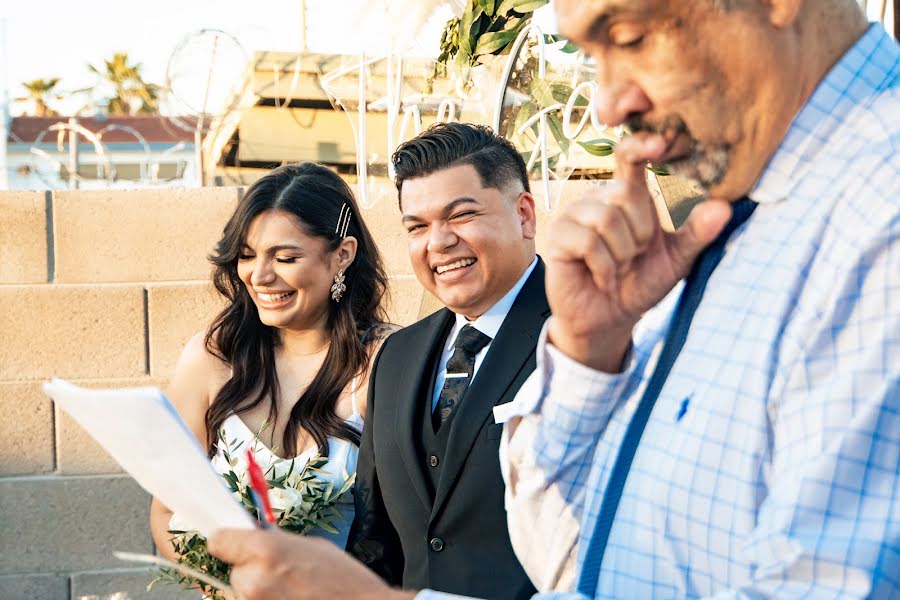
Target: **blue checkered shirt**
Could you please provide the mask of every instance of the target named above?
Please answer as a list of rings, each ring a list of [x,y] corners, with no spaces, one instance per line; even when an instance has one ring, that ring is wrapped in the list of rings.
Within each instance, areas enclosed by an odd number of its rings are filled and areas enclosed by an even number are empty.
[[[827,75],[798,115],[750,196],[761,203],[752,218],[733,236],[696,313],[685,344],[661,392],[639,446],[615,518],[600,575],[596,598],[900,598],[900,115],[900,50],[880,26],[874,24]],[[606,484],[628,423],[655,364],[680,286],[643,319],[635,331],[627,370],[615,376],[593,371],[568,359],[541,339],[536,372],[498,419],[521,417],[503,455],[511,536],[517,553],[540,588],[569,587],[539,573],[545,563],[578,572],[596,520]],[[558,538],[567,520],[576,522],[568,559]],[[576,593],[539,593],[540,598],[584,598]],[[539,508],[555,496],[557,509]]]

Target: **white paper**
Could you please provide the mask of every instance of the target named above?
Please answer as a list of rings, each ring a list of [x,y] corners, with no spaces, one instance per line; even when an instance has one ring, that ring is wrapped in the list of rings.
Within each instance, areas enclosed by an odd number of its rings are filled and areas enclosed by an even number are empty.
[[[250,514],[234,499],[221,476],[214,471],[203,449],[161,390],[152,387],[115,389],[86,389],[59,379],[54,379],[43,386],[44,391],[83,428],[146,490],[206,537],[221,528],[252,529],[257,525]]]
[[[145,554],[118,551],[114,551],[113,555],[117,558],[123,561],[145,563],[166,567],[175,570],[183,575],[197,579],[201,582],[212,586],[232,596],[235,596],[234,590],[227,584],[205,573],[194,569],[182,563],[177,563],[158,556]]]

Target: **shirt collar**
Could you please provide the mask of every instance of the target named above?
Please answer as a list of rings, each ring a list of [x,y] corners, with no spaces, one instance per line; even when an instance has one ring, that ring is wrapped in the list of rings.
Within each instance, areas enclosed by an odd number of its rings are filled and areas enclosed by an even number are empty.
[[[883,89],[889,80],[896,78],[896,69],[887,59],[898,54],[895,43],[880,24],[872,24],[865,33],[843,56],[820,82],[812,95],[795,117],[784,138],[768,163],[750,195],[753,200],[762,203],[774,203],[788,198],[803,181],[803,176],[812,164],[829,153],[840,152],[838,131],[845,122],[852,118],[854,109],[859,109],[861,99],[873,97],[874,92]]]
[[[538,260],[536,256],[530,265],[512,288],[494,305],[474,321],[469,321],[462,315],[456,312],[454,330],[448,337],[448,349],[453,346],[457,334],[462,327],[467,324],[471,325],[492,339],[496,337],[501,326],[522,288],[536,266]]]

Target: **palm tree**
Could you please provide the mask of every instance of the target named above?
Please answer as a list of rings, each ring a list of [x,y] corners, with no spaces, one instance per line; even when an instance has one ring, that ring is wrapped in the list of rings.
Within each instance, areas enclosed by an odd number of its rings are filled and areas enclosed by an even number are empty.
[[[141,63],[129,64],[128,52],[119,52],[114,54],[111,60],[104,60],[104,67],[98,68],[88,64],[89,70],[100,77],[102,81],[111,85],[113,89],[113,95],[108,100],[109,114],[129,115],[156,112],[160,90],[160,86],[144,81],[141,71],[142,67]]]
[[[20,99],[33,102],[34,110],[31,116],[40,117],[47,117],[59,114],[50,107],[48,103],[53,100],[57,100],[60,96],[56,92],[56,88],[60,81],[59,77],[43,79],[41,78],[26,82],[21,85],[28,91],[28,97]]]

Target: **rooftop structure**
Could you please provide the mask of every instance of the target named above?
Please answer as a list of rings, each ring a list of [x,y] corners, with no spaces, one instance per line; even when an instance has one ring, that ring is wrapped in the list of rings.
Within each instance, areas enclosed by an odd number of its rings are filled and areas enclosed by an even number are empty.
[[[166,116],[140,116],[78,117],[13,117],[10,122],[7,147],[9,189],[62,189],[72,187],[92,189],[111,187],[123,188],[144,185],[192,185],[196,180],[194,133],[175,126]]]

